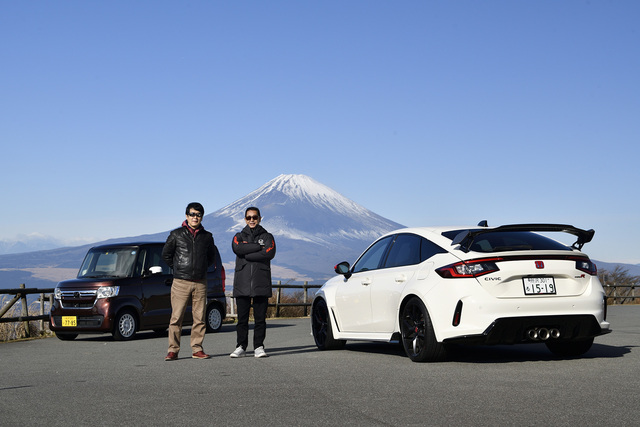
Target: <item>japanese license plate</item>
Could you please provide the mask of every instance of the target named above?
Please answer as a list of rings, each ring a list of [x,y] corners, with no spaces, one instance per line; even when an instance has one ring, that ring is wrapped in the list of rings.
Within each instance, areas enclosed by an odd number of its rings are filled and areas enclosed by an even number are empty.
[[[62,316],[62,326],[65,327],[76,327],[77,325],[77,317],[75,316]]]
[[[524,291],[525,295],[556,295],[556,289],[555,282],[553,277],[523,277]]]

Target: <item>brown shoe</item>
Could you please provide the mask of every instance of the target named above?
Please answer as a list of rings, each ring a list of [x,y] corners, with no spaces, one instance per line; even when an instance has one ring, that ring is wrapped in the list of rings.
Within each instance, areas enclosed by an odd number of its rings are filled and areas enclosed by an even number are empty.
[[[192,358],[199,359],[207,359],[211,357],[212,356],[205,354],[202,350],[192,354]]]
[[[178,358],[178,354],[174,352],[168,352],[167,356],[165,357],[165,361],[170,361],[177,360]]]

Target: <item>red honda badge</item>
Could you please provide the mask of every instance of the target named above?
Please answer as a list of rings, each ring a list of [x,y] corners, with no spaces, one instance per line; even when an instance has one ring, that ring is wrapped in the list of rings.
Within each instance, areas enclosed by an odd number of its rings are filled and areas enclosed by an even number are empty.
[[[539,269],[544,269],[544,265],[543,261],[536,261],[535,264],[536,268]]]

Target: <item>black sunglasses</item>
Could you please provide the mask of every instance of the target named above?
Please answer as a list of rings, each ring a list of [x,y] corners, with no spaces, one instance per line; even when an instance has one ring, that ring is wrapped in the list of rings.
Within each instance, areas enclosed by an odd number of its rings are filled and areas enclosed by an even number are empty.
[[[252,215],[254,216],[248,215],[244,218],[248,221],[252,219],[254,220],[258,220],[261,218],[257,215]]]
[[[202,213],[198,212],[190,212],[189,211],[188,216],[193,217],[203,218],[202,217]]]

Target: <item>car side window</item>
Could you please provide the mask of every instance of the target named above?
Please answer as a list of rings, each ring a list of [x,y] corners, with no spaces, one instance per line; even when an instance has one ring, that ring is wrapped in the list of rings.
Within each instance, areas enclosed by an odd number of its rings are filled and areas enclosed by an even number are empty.
[[[426,260],[439,253],[446,253],[447,251],[434,243],[426,239],[422,238],[421,240],[420,257],[420,263]]]
[[[162,274],[167,275],[171,274],[171,270],[169,266],[165,263],[162,257],[162,246],[152,246],[147,248],[147,252],[145,269],[147,270],[154,266],[158,266],[162,267]]]
[[[374,270],[379,268],[384,256],[386,253],[388,245],[392,240],[393,236],[389,236],[382,239],[373,244],[360,258],[354,265],[352,271],[355,273],[363,271]]]
[[[147,251],[145,249],[141,249],[138,254],[138,257],[136,261],[134,272],[134,277],[139,277],[143,274],[143,270],[146,256],[147,255]]]
[[[396,238],[390,250],[385,265],[386,268],[411,265],[417,264],[421,262],[421,237],[413,234],[399,234]]]

